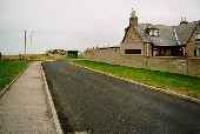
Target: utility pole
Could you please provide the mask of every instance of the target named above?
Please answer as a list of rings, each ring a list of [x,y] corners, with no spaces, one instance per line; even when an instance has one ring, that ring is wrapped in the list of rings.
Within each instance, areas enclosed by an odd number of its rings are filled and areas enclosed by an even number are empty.
[[[26,53],[27,41],[27,30],[25,30],[24,33],[24,58],[26,61]]]

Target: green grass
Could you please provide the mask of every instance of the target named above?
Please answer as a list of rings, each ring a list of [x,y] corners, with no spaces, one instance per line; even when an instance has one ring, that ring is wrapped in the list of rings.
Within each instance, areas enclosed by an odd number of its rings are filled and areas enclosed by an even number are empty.
[[[83,59],[85,58],[81,55],[76,56],[78,57],[70,56],[66,55],[65,58],[67,60],[71,60],[71,61],[79,59]]]
[[[4,88],[6,84],[7,84],[13,80],[17,75],[27,67],[27,63],[23,61],[0,61],[0,90]]]
[[[196,77],[188,76],[180,74],[171,73],[158,71],[154,71],[145,69],[130,67],[123,66],[117,65],[112,65],[107,63],[90,61],[88,60],[77,60],[79,61],[74,61],[74,63],[84,66],[94,69],[113,74],[114,75],[126,78],[140,82],[153,86],[158,87],[168,88],[177,92],[195,97],[200,98],[200,78]]]

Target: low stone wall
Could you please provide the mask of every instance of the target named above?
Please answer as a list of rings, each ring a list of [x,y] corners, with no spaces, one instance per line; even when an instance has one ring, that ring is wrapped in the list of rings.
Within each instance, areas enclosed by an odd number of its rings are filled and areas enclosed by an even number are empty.
[[[26,55],[26,59],[32,61],[36,61],[51,60],[59,60],[65,58],[65,56],[61,55],[55,55],[57,54],[53,55],[49,54],[50,55],[42,54],[28,54]],[[2,58],[2,60],[23,60],[25,57],[24,55],[3,55]]]
[[[85,54],[84,57],[93,60],[101,61],[113,64],[123,65],[132,67],[145,68],[153,70],[167,71],[168,72],[183,74],[188,75],[196,76],[200,76],[200,58],[194,58],[174,57],[149,57],[139,56],[129,55],[125,55],[118,53],[111,53],[113,54],[107,53],[91,53],[89,54]]]
[[[188,69],[187,70],[188,74],[196,76],[200,76],[200,58],[191,58],[187,60]]]
[[[157,70],[166,71],[170,72],[175,73],[187,74],[187,61],[188,60],[174,57],[152,57],[154,58],[149,58],[147,59],[148,63],[147,67],[150,69]]]

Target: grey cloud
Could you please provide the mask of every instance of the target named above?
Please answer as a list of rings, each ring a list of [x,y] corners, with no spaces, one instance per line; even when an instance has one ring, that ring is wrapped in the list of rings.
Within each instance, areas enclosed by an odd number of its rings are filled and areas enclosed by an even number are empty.
[[[139,16],[139,21],[143,22],[162,23],[170,25],[178,24],[181,16],[187,16],[189,21],[198,20],[200,9],[198,6],[200,4],[199,0],[194,0],[190,1],[186,0],[118,0],[0,0],[0,51],[7,53],[18,53],[23,52],[23,29],[29,29],[29,35],[31,30],[36,31],[33,37],[34,44],[31,47],[28,43],[29,52],[34,53],[44,51],[49,48],[54,48],[77,49],[81,50],[96,45],[115,44],[119,43],[123,36],[124,30],[128,23],[128,19],[132,6],[136,9]]]

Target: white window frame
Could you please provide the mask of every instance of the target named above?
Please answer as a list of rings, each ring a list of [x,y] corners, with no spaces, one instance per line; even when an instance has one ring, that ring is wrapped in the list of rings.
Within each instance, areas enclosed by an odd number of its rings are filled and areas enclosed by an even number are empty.
[[[155,30],[154,31],[154,36],[158,37],[159,35],[159,30],[157,29]]]
[[[196,33],[195,36],[195,40],[200,40],[200,33]]]
[[[154,32],[154,30],[151,29],[149,33],[150,36],[153,36],[154,34],[153,30]]]
[[[159,35],[159,30],[157,29],[150,29],[149,35],[152,36],[158,37]]]

